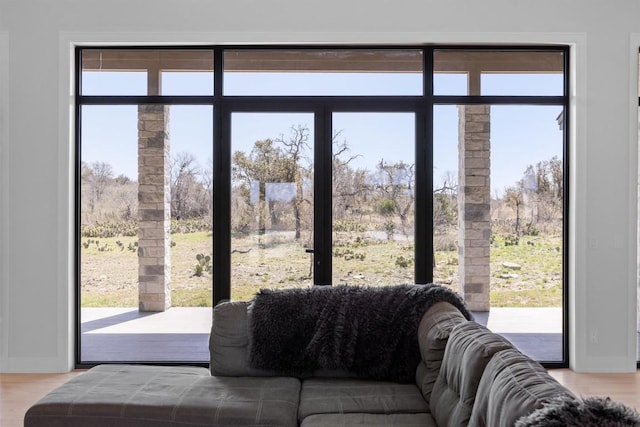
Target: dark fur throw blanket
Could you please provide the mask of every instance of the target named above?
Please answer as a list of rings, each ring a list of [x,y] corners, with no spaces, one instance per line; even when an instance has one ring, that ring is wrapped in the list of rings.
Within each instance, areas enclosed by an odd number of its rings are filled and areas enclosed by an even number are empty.
[[[448,302],[460,309],[467,319],[472,319],[472,315],[457,294],[439,285],[403,285],[379,287],[345,286],[315,286],[308,288],[277,290],[263,289],[256,295],[249,308],[249,362],[251,367],[277,371],[283,374],[303,377],[309,375],[316,369],[345,370],[354,375],[375,379],[408,383],[415,381],[415,371],[420,360],[417,332],[422,315],[435,303],[443,301]]]
[[[640,414],[633,408],[605,397],[594,396],[583,399],[576,399],[558,398],[545,403],[543,407],[520,419],[516,422],[515,427],[563,427],[568,426],[591,427],[640,427]]]

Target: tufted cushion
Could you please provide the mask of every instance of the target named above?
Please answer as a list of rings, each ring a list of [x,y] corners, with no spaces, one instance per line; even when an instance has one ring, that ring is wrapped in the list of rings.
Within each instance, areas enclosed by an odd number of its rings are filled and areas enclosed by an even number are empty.
[[[379,414],[402,413],[428,413],[428,405],[424,400],[418,387],[414,384],[403,384],[383,381],[348,379],[313,378],[314,379],[303,380],[298,415],[300,421],[311,415],[337,413],[343,414],[352,413],[375,413]]]
[[[100,365],[71,380],[50,393],[30,408],[25,416],[25,427],[82,427],[86,426],[161,427],[224,425],[261,425],[296,426],[300,386],[299,380],[292,378],[212,377],[205,368],[128,365]]]
[[[508,349],[496,353],[487,366],[480,382],[469,425],[471,427],[511,427],[521,417],[541,407],[546,402],[559,397],[572,399],[573,395],[548,374],[545,368],[515,349]]]
[[[479,382],[486,366],[495,353],[512,347],[511,343],[502,337],[493,333],[483,326],[471,321],[459,324],[454,327],[447,344],[441,369],[433,389],[430,402],[431,412],[438,425],[451,427],[467,425],[470,418]]]
[[[419,325],[418,336],[421,359],[416,372],[416,383],[420,388],[426,401],[429,402],[432,390],[439,373],[447,342],[453,328],[458,324],[467,321],[460,311],[452,305],[446,302],[440,302],[432,306],[423,316]]]
[[[432,417],[426,413],[404,414],[381,414],[359,413],[353,413],[349,414],[327,414],[313,415],[305,418],[301,424],[302,427],[351,426],[386,427],[392,426],[395,427],[437,427]]]

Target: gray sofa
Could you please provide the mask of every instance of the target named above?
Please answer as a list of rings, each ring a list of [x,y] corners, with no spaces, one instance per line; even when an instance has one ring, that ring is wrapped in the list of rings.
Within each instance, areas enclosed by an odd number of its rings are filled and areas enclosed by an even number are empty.
[[[102,365],[91,369],[53,391],[29,409],[25,416],[25,427],[54,426],[249,426],[300,426],[307,427],[339,425],[380,426],[512,426],[519,418],[536,410],[553,398],[574,399],[572,393],[553,379],[544,368],[518,351],[505,339],[464,316],[458,308],[448,302],[436,302],[420,317],[416,335],[419,352],[414,382],[399,382],[368,378],[360,372],[320,367],[316,370],[295,376],[288,372],[253,367],[251,363],[251,305],[247,302],[223,302],[213,309],[213,325],[210,337],[211,368],[126,365]]]

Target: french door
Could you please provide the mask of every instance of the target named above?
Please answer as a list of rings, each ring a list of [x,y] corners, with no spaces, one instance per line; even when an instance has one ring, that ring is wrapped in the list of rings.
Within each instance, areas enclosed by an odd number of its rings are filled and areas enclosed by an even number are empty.
[[[340,284],[355,285],[386,285],[401,283],[416,283],[416,139],[417,119],[414,111],[322,111],[298,112],[267,111],[255,112],[232,111],[228,114],[231,187],[230,194],[230,298],[236,300],[248,300],[261,288]]]

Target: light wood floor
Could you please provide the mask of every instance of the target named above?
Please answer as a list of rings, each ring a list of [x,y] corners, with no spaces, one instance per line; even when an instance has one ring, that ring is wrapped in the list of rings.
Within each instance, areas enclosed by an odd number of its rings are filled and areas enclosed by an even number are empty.
[[[607,396],[615,400],[640,410],[640,370],[630,374],[606,374],[584,373],[577,373],[567,369],[554,369],[549,371],[553,377],[580,397],[597,396]]]
[[[0,374],[0,426],[5,427],[18,427],[23,425],[23,418],[27,409],[50,391],[77,375],[83,371],[74,371],[70,373],[60,374]]]
[[[77,375],[82,374],[81,370],[64,374],[0,374],[0,427],[18,427],[23,425],[23,418],[26,411],[30,406],[51,390]],[[550,371],[551,375],[579,396],[608,396],[613,399],[634,407],[640,409],[640,371],[629,374],[583,374],[564,369]]]

